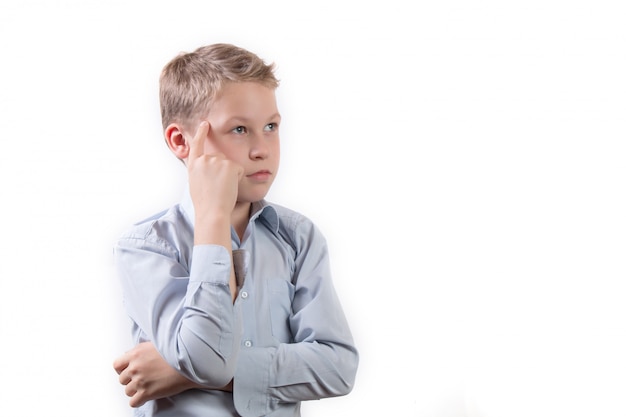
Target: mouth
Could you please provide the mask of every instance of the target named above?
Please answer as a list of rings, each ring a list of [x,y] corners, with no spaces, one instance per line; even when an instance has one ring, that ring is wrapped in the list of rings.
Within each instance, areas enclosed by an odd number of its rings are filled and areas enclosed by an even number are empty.
[[[246,176],[249,178],[256,181],[264,181],[268,180],[271,176],[271,172],[268,170],[260,170],[258,171],[253,173]]]

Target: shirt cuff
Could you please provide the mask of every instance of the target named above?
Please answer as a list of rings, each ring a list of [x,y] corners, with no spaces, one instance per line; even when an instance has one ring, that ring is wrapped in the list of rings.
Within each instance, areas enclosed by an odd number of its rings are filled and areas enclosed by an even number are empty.
[[[235,374],[233,392],[235,407],[239,414],[245,417],[250,416],[261,416],[267,414],[271,411],[271,400],[269,397],[269,371],[275,349],[271,348],[242,348],[239,355],[237,367],[237,373]]]
[[[203,282],[221,285],[228,285],[230,280],[231,268],[231,258],[228,251],[224,246],[208,244],[206,245],[197,245],[193,247],[193,251],[190,272],[190,282]]]

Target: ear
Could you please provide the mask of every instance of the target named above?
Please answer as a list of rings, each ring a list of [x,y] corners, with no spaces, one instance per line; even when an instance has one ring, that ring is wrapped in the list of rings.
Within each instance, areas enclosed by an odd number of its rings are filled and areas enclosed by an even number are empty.
[[[177,123],[173,123],[168,125],[164,132],[165,139],[167,144],[170,149],[179,160],[184,160],[188,157],[189,153],[189,145],[186,140],[183,133],[181,125]]]

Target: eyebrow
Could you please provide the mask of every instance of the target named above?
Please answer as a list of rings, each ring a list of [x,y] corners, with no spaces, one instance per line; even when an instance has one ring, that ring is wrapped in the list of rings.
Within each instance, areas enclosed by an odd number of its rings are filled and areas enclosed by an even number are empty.
[[[247,123],[251,120],[245,117],[235,116],[226,120],[226,123],[241,122]],[[282,119],[281,114],[277,112],[268,117],[267,120],[280,119]]]

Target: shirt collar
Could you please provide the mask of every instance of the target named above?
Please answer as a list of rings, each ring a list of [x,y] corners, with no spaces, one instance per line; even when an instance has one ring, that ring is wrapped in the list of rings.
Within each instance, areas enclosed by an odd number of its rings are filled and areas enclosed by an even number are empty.
[[[265,200],[263,200],[252,203],[250,221],[257,220],[255,219],[260,218],[273,232],[277,233],[279,228],[279,218],[278,213],[275,207],[270,203]]]
[[[270,203],[265,200],[263,200],[252,203],[250,221],[248,222],[256,221],[256,219],[262,220],[273,232],[277,233],[279,226],[279,217],[276,208]],[[190,194],[189,187],[185,187],[185,191],[180,204],[183,212],[190,224],[194,225],[195,221],[195,212],[192,200]]]

